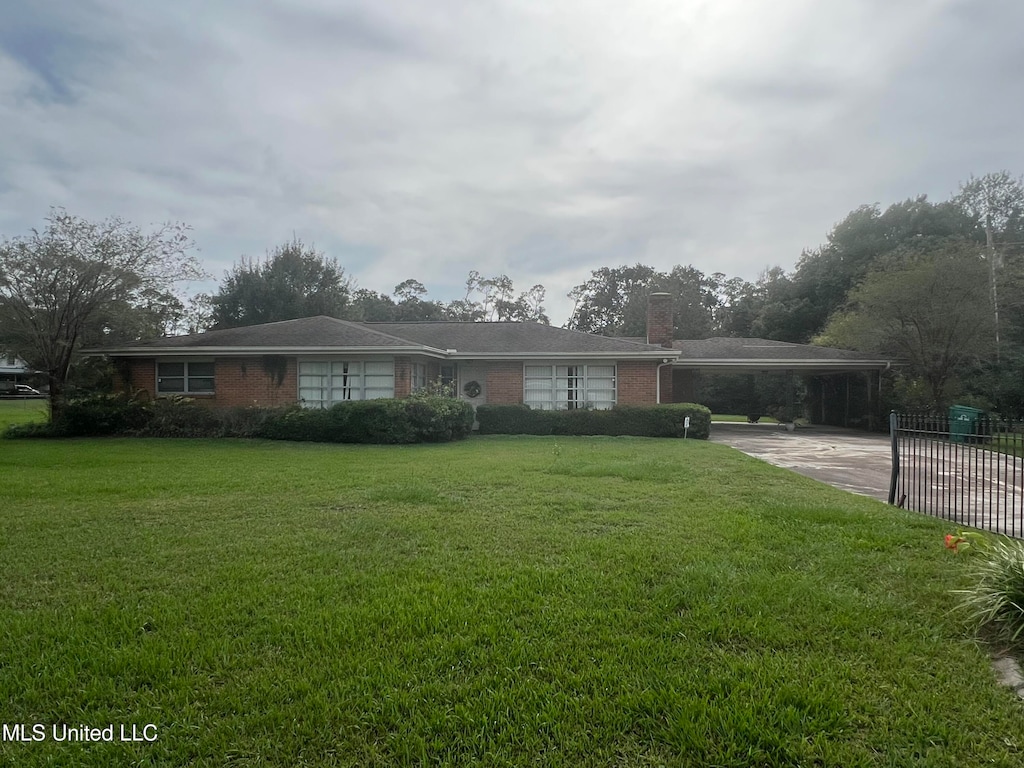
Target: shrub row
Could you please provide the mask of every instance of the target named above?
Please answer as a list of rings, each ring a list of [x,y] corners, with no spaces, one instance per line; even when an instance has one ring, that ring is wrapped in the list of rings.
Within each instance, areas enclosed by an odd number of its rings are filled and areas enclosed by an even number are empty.
[[[385,399],[340,403],[328,409],[315,410],[292,407],[277,412],[264,423],[259,436],[271,439],[328,442],[397,444],[424,442],[443,442],[465,438],[471,430],[473,422],[473,410],[468,403],[452,398],[431,396],[415,397],[404,399]]]
[[[617,406],[609,410],[576,410],[554,411],[534,410],[524,405],[480,405],[476,413],[480,434],[582,435],[600,435],[662,437],[683,437],[685,431],[688,438],[707,439],[710,432],[711,411],[699,404],[681,403],[649,406]],[[686,416],[690,417],[690,429],[684,430]]]
[[[68,401],[57,421],[51,424],[28,424],[12,426],[5,435],[9,437],[66,437],[122,435],[126,436],[211,438],[218,437],[262,438],[301,441],[391,444],[450,441],[468,436],[473,422],[473,411],[467,402],[448,397],[426,394],[400,399],[343,402],[328,409],[305,409],[295,405],[282,408],[211,408],[186,398],[162,398],[151,402],[122,395],[99,395]],[[654,437],[684,437],[707,439],[710,429],[710,410],[694,403],[650,406],[618,406],[610,410],[542,411],[522,405],[481,405],[476,412],[481,434],[584,435],[628,435]],[[689,430],[684,430],[685,417],[690,416]]]
[[[57,422],[50,424],[24,424],[9,428],[6,437],[64,437],[116,435],[146,437],[188,437],[195,438],[232,437],[351,443],[405,443],[449,441],[466,437],[472,428],[473,414],[470,404],[452,398],[427,395],[398,400],[389,399],[345,402],[324,410],[302,408],[297,405],[280,408],[211,408],[186,398],[162,398],[151,402],[123,395],[96,395],[67,402]]]

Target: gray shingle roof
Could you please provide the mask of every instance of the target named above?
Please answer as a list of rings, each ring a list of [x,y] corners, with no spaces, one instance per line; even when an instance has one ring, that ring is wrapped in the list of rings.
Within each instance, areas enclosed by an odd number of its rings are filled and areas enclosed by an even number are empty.
[[[210,331],[186,336],[170,337],[129,345],[133,348],[172,349],[216,347],[269,348],[364,347],[401,347],[418,346],[406,340],[390,335],[381,330],[374,330],[362,324],[323,316],[318,316],[236,328]]]
[[[532,323],[514,322],[398,322],[360,323],[319,316],[133,343],[106,350],[87,350],[94,353],[141,354],[145,352],[200,350],[233,351],[347,349],[422,351],[429,352],[455,350],[459,356],[500,356],[526,354],[585,356],[592,354],[649,357],[668,352],[659,347]]]
[[[692,359],[713,360],[795,360],[818,361],[875,361],[879,359],[877,355],[849,350],[755,338],[738,338],[717,337],[703,340],[676,340],[672,343],[674,348],[681,351],[680,364]]]
[[[528,322],[487,322],[479,323],[432,321],[415,322],[394,322],[364,323],[365,327],[440,349],[454,349],[461,355],[471,354],[488,355],[522,353],[542,353],[583,355],[593,353],[618,353],[633,355],[662,351],[660,347]]]
[[[90,350],[95,353],[140,355],[146,353],[216,350],[226,354],[265,350],[285,353],[289,350],[360,350],[441,353],[453,349],[459,358],[528,355],[584,357],[590,355],[649,358],[674,354],[658,346],[645,344],[643,338],[612,338],[533,323],[515,322],[490,322],[478,323],[442,321],[360,323],[319,316],[135,343],[108,350]],[[677,364],[708,362],[710,367],[728,367],[744,362],[778,368],[787,360],[802,368],[821,362],[821,367],[879,363],[878,357],[859,352],[752,338],[713,338],[702,340],[676,340],[673,345],[680,355]]]

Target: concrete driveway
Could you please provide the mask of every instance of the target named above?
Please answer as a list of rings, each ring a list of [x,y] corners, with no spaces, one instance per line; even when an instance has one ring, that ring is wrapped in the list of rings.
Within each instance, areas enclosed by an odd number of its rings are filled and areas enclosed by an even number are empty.
[[[844,490],[887,501],[891,470],[891,445],[889,436],[833,427],[813,426],[788,432],[779,424],[715,423],[711,427],[710,440],[727,445],[772,464],[789,469]]]

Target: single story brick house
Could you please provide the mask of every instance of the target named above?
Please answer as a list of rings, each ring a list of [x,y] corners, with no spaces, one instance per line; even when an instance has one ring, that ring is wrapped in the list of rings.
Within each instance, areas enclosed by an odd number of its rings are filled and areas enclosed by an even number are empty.
[[[121,389],[145,390],[153,396],[184,395],[218,406],[260,405],[277,406],[298,402],[308,407],[327,407],[339,401],[406,396],[434,381],[453,385],[458,395],[474,404],[524,404],[540,409],[607,408],[617,404],[643,405],[684,401],[674,395],[674,381],[683,395],[692,395],[686,383],[685,369],[700,370],[702,361],[718,366],[721,362],[687,358],[684,343],[673,341],[672,296],[655,292],[649,300],[646,339],[613,338],[527,322],[354,322],[321,316],[152,340],[114,348],[89,350],[91,354],[105,354],[113,360]],[[741,356],[750,354],[731,342],[725,345]],[[855,361],[857,365],[879,366],[877,361]],[[780,365],[777,348],[771,366]],[[716,355],[724,344],[709,347]],[[762,360],[747,359],[751,365],[762,365]]]

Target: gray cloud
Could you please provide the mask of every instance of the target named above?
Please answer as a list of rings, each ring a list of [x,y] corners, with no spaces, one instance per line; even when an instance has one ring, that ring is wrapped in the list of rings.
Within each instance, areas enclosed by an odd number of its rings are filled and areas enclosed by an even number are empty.
[[[860,203],[889,203],[922,193],[944,199],[971,173],[1024,170],[1019,134],[1023,108],[1017,93],[1024,56],[1013,35],[1024,26],[1024,7],[994,2],[783,2],[758,7],[736,0],[679,4],[654,0],[628,4],[574,0],[533,4],[505,1],[286,2],[129,4],[100,0],[87,4],[53,3],[14,15],[0,36],[0,232],[13,236],[38,225],[51,204],[91,218],[117,214],[143,225],[171,218],[190,222],[209,270],[218,275],[242,254],[257,255],[296,234],[338,257],[363,286],[384,290],[415,276],[438,298],[457,297],[469,269],[511,275],[520,289],[546,284],[554,320],[563,322],[570,308],[564,294],[598,267],[641,261],[666,269],[677,262],[752,278],[769,263],[792,267],[803,248],[818,245],[835,222]]]

